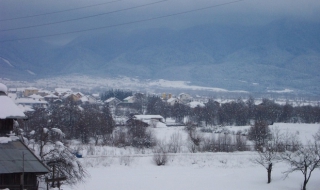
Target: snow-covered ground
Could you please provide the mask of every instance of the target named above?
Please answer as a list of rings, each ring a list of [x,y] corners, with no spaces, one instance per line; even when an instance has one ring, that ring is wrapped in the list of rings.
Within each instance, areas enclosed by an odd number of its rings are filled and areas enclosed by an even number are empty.
[[[63,190],[101,190],[110,189],[125,190],[129,189],[134,190],[181,190],[207,189],[242,190],[254,189],[265,190],[285,190],[300,189],[303,179],[302,172],[295,172],[291,174],[286,179],[283,173],[289,167],[284,163],[278,163],[274,165],[272,175],[272,180],[271,184],[267,184],[267,174],[266,169],[259,165],[254,164],[251,160],[258,155],[254,152],[213,153],[189,153],[186,151],[176,154],[168,154],[168,163],[164,166],[156,166],[153,162],[153,156],[150,150],[140,151],[132,148],[96,147],[91,147],[91,151],[84,152],[84,158],[80,159],[91,176],[83,183],[73,187],[67,186],[63,186]],[[298,134],[301,140],[305,142],[310,139],[319,129],[320,124],[292,124],[276,123],[270,128],[278,128],[283,132],[287,132]],[[182,127],[169,127],[165,128],[152,128],[157,139],[168,140],[172,134],[180,133],[182,137],[184,142],[187,137],[186,133]],[[320,170],[315,170],[307,186],[307,190],[318,190],[320,186],[319,175],[320,177]],[[226,128],[232,131],[244,130],[250,126],[227,126]]]
[[[112,165],[91,167],[87,168],[91,176],[86,182],[73,187],[65,186],[62,188],[65,190],[101,190],[110,189],[125,190],[129,189],[134,190],[181,190],[193,190],[197,189],[206,190],[206,189],[243,190],[253,189],[258,190],[287,190],[300,189],[303,179],[302,173],[298,172],[292,173],[288,178],[284,179],[283,172],[288,168],[286,164],[280,163],[274,165],[271,184],[267,184],[267,172],[263,167],[254,164],[249,160],[257,155],[251,152],[242,152],[240,153],[201,153],[173,156],[169,157],[169,163],[165,166],[155,166],[151,156],[139,157],[132,158],[130,165],[121,164],[120,158],[114,159]],[[320,173],[319,169],[314,173],[307,187],[310,190],[318,190],[320,186],[320,181],[318,180]]]
[[[286,170],[287,166],[281,163],[274,166],[273,176],[271,184],[267,184],[267,171],[262,167],[252,164],[248,159],[254,155],[241,155],[234,153],[221,155],[217,154],[207,155],[205,159],[198,154],[180,160],[176,158],[166,166],[156,166],[151,162],[151,158],[146,157],[135,160],[133,165],[127,166],[116,164],[105,167],[99,167],[87,168],[91,176],[85,183],[72,187],[63,187],[64,190],[87,190],[91,189],[98,190],[112,189],[123,190],[164,190],[192,190],[199,189],[204,190],[208,189],[241,190],[255,189],[264,190],[287,190],[300,189],[303,179],[301,173],[297,172],[291,174],[288,178],[284,179],[282,172]],[[308,190],[318,190],[320,186],[319,176],[320,172],[318,169],[314,173],[308,185]]]

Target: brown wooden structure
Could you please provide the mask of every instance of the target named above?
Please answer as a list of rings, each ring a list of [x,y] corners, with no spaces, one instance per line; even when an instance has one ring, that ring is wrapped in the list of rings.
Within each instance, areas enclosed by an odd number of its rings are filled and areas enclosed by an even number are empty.
[[[38,159],[28,147],[15,136],[14,137],[12,133],[15,119],[25,119],[26,117],[22,111],[15,105],[9,97],[7,97],[6,92],[1,89],[7,89],[4,85],[0,83],[0,126],[0,189],[20,190],[24,189],[31,190],[37,190],[39,185],[38,180],[38,176],[48,173],[49,169]]]

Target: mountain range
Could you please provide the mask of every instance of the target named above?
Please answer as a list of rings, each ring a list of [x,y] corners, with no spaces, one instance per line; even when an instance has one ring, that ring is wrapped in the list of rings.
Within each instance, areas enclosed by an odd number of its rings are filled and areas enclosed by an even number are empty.
[[[194,85],[222,88],[230,90],[245,90],[255,92],[265,92],[269,90],[277,90],[290,89],[296,92],[320,95],[320,89],[320,23],[287,20],[283,19],[272,22],[266,25],[250,26],[233,25],[229,26],[212,24],[203,25],[177,30],[162,28],[130,31],[130,33],[122,32],[102,32],[80,36],[63,45],[56,45],[40,39],[34,40],[26,40],[0,43],[0,77],[15,80],[26,80],[77,73],[91,76],[108,77],[124,76],[145,79],[158,79],[190,81]]]

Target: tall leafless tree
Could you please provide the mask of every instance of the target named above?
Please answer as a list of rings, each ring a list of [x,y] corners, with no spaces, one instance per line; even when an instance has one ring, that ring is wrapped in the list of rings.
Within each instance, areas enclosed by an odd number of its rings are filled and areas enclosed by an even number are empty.
[[[299,149],[293,152],[287,151],[281,154],[281,158],[290,165],[290,167],[285,173],[286,177],[287,176],[291,173],[296,171],[300,171],[303,175],[304,181],[303,180],[302,190],[306,190],[307,188],[307,184],[309,181],[311,177],[312,173],[316,168],[320,168],[320,161],[319,142],[315,141],[311,142],[310,140],[307,145],[304,145],[300,144]]]

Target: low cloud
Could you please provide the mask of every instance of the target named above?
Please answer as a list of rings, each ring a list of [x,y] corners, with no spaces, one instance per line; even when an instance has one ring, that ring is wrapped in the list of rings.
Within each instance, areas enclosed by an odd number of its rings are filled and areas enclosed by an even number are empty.
[[[205,10],[175,16],[156,20],[119,27],[122,30],[127,30],[164,27],[176,29],[190,27],[196,25],[209,23],[251,25],[260,24],[265,24],[277,19],[297,19],[305,21],[318,22],[320,15],[320,0],[309,0],[305,1],[297,0],[270,0],[266,1],[258,0],[244,0],[238,2]],[[77,21],[13,31],[0,32],[0,37],[9,36],[20,36],[18,37],[38,36],[92,28],[130,22],[147,18],[153,18],[170,14],[226,3],[233,1],[217,0],[169,0],[164,2],[136,9]],[[0,18],[5,19],[39,14],[63,10],[90,5],[105,3],[105,0],[97,0],[93,1],[77,0],[60,1],[52,0],[44,1],[30,0],[28,1],[0,1]],[[1,21],[0,26],[1,30],[26,26],[34,25],[87,16],[95,14],[103,13],[130,7],[156,2],[158,0],[137,0],[133,1],[125,0],[120,1],[107,4],[74,11],[70,11],[57,14],[45,15],[37,17],[8,21]],[[105,30],[114,30],[112,28]]]

